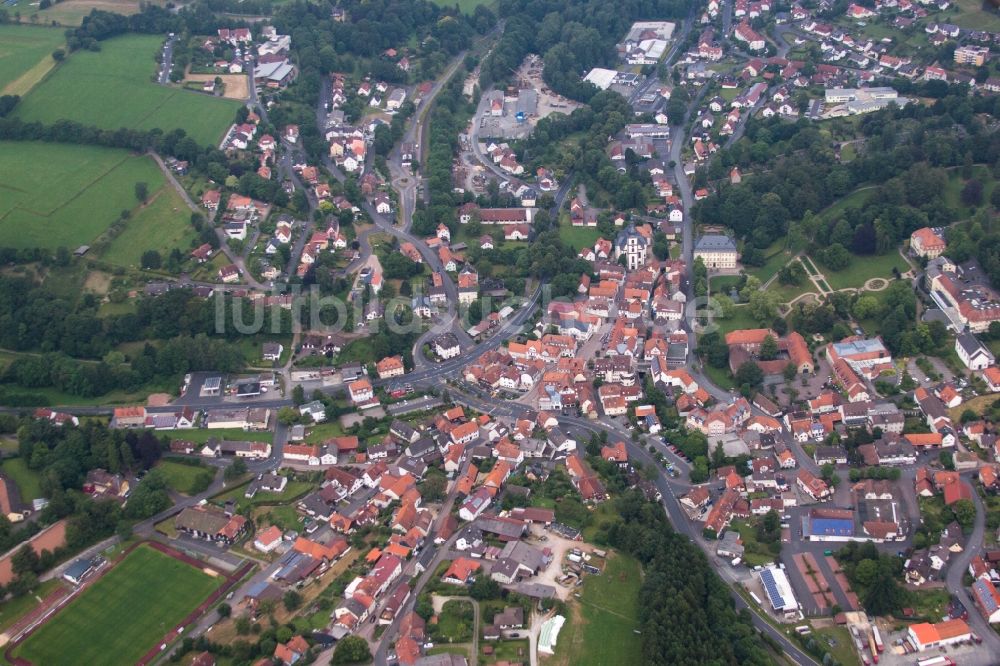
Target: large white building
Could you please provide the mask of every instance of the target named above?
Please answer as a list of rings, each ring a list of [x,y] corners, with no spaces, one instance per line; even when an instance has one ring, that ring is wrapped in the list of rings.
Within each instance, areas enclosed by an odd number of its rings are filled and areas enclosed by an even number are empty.
[[[772,609],[776,612],[783,613],[795,612],[800,609],[788,579],[783,570],[772,564],[761,570],[758,575]]]

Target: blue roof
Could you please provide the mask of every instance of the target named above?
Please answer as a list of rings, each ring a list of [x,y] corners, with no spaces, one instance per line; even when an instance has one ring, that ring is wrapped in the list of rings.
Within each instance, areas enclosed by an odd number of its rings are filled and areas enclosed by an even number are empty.
[[[854,532],[854,525],[852,520],[831,518],[812,518],[810,526],[810,533],[815,535],[836,536],[853,536]]]

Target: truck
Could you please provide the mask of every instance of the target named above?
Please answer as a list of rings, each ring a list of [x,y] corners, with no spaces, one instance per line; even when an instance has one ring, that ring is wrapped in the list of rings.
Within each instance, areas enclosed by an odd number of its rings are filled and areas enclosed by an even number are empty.
[[[872,636],[874,640],[878,653],[882,653],[884,650],[884,644],[881,638],[880,633],[876,625],[872,625],[871,628],[872,632]]]
[[[869,650],[872,656],[873,662],[878,665],[879,662],[879,653],[880,651],[874,638],[876,629],[875,631],[874,625],[868,633],[867,640]]]
[[[955,662],[949,658],[944,656],[937,656],[918,660],[917,662],[917,666],[954,666]]]

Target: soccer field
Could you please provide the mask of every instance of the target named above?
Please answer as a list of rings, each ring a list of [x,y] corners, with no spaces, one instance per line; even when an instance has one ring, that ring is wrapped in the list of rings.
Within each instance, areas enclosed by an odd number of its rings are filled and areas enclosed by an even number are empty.
[[[114,665],[135,663],[169,631],[210,595],[226,579],[213,576],[147,546],[139,546],[119,564],[54,616],[17,648],[16,655],[37,665],[61,664]]]
[[[67,118],[85,124],[111,129],[123,127],[139,129],[161,128],[165,131],[181,128],[202,145],[216,145],[234,119],[239,102],[159,85],[151,80],[158,67],[155,57],[163,42],[162,37],[145,35],[127,35],[103,41],[99,52],[79,51],[72,54],[22,100],[14,113],[16,117],[48,123]]]

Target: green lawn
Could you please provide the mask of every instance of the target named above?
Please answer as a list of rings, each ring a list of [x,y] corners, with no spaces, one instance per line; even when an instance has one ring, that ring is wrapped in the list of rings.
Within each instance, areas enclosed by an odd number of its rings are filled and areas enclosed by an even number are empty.
[[[710,323],[718,327],[719,332],[723,335],[734,330],[753,328],[760,328],[761,324],[751,316],[747,305],[738,305],[734,307],[733,316],[726,318],[719,318],[713,319]]]
[[[303,496],[316,486],[308,481],[289,481],[282,493],[264,492],[259,492],[251,499],[245,499],[246,485],[242,485],[212,498],[213,501],[222,504],[230,500],[234,501],[239,509],[249,506],[254,506],[270,504],[279,504],[288,503]]]
[[[950,601],[950,592],[945,589],[928,589],[924,590],[910,590],[907,606],[912,607],[916,616],[926,618],[930,621],[935,621],[945,614]]]
[[[826,223],[831,224],[838,220],[848,208],[861,208],[868,199],[876,193],[876,187],[872,186],[863,186],[820,212],[819,217]]]
[[[0,148],[0,235],[4,246],[54,248],[62,246],[74,249],[79,245],[92,243],[117,219],[122,210],[131,210],[139,204],[135,196],[135,183],[146,182],[151,195],[163,188],[164,176],[151,157],[132,155],[126,151],[87,146],[26,142],[1,142]],[[186,226],[188,214],[182,214],[182,220]],[[144,215],[138,214],[140,225]]]
[[[499,661],[505,661],[509,663],[525,663],[528,659],[530,646],[529,641],[525,640],[516,640],[492,642],[480,642],[480,652],[479,663],[484,664],[493,664]],[[493,648],[493,655],[486,656],[483,649],[487,644]]]
[[[438,622],[435,633],[436,637],[443,642],[460,643],[472,640],[474,627],[473,610],[471,602],[459,600],[451,600],[444,603],[442,611],[438,616]]]
[[[789,262],[793,255],[792,251],[785,251],[783,239],[777,242],[763,251],[766,258],[765,265],[758,267],[747,267],[747,273],[758,278],[764,284],[779,271],[783,266]]]
[[[134,663],[223,582],[223,578],[213,576],[147,546],[141,546],[54,616],[16,650],[18,656],[37,664],[75,663],[92,665]]]
[[[579,251],[585,247],[592,247],[596,241],[600,236],[600,233],[596,227],[573,227],[569,222],[568,216],[565,216],[565,225],[561,218],[558,230],[560,240]]]
[[[164,40],[163,36],[141,35],[126,35],[103,41],[99,52],[80,50],[71,55],[25,97],[15,111],[15,117],[49,123],[69,117],[78,122],[109,129],[124,127],[136,129],[160,128],[166,131],[181,128],[202,145],[216,145],[234,118],[239,102],[159,85],[150,80],[159,66],[154,59]]]
[[[165,459],[157,464],[156,468],[162,472],[169,487],[180,493],[188,495],[200,492],[210,484],[214,476],[213,470],[200,466],[191,465]]]
[[[274,506],[261,513],[261,515],[267,516],[266,522],[279,526],[283,531],[293,530],[297,531],[301,530],[302,517],[296,511],[294,507],[290,506]]]
[[[44,61],[51,60],[50,54],[66,41],[62,30],[54,28],[24,25],[2,24],[0,28],[0,93],[7,94],[19,91],[21,86],[14,87],[8,92],[6,88]]]
[[[709,278],[710,293],[717,294],[722,294],[728,296],[732,288],[738,284],[740,280],[740,276],[732,275],[722,275]]]
[[[0,465],[0,469],[17,485],[22,502],[29,503],[34,499],[42,497],[40,482],[40,476],[36,471],[29,469],[25,460],[19,457],[5,459]]]
[[[824,645],[834,659],[844,666],[852,666],[860,663],[847,627],[836,626],[822,629],[814,629],[812,636],[819,642]]]
[[[636,560],[623,554],[614,554],[609,557],[605,571],[599,576],[586,576],[581,599],[572,607],[571,616],[561,630],[555,649],[556,663],[576,666],[642,663],[642,639],[634,631],[638,626],[638,598],[641,581],[640,567]]]
[[[838,271],[833,271],[817,262],[817,266],[825,277],[827,283],[831,289],[836,290],[847,288],[861,288],[867,280],[874,278],[895,279],[891,268],[896,267],[902,274],[911,268],[895,249],[884,255],[862,256],[852,255],[852,260],[848,268]]]
[[[996,11],[984,7],[985,3],[980,0],[956,0],[955,4],[960,11],[951,15],[947,22],[963,28],[993,32],[1000,32],[1000,14]]]
[[[735,387],[735,382],[728,368],[717,368],[706,363],[702,369],[704,373],[715,385],[727,390]]]
[[[494,4],[493,0],[433,0],[434,4],[444,7],[453,7],[456,5],[459,7],[460,11],[466,14],[472,14],[477,7],[481,5],[485,5],[489,6]]]
[[[745,549],[744,560],[749,567],[768,564],[776,561],[777,556],[769,552],[767,546],[759,542],[756,535],[756,527],[752,525],[747,521],[738,521],[734,520],[730,527],[739,533]]]
[[[32,593],[18,597],[14,597],[0,604],[0,630],[5,630],[26,614],[39,606],[38,598],[43,599],[55,590],[61,583],[59,577],[42,582]]]
[[[310,444],[321,444],[326,440],[333,437],[344,436],[344,431],[338,419],[333,421],[325,422],[311,427],[307,426],[307,434],[304,441]]]
[[[165,262],[172,249],[178,249],[186,260],[197,235],[190,221],[190,210],[173,187],[167,186],[151,197],[150,201],[134,213],[127,223],[124,230],[112,240],[109,246],[100,254],[103,260],[118,265],[130,268],[139,268],[141,257],[144,251],[151,249],[157,250]]]

